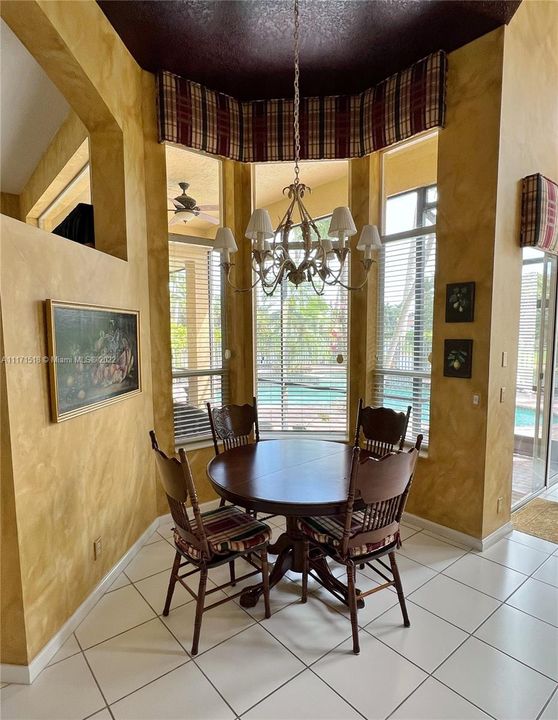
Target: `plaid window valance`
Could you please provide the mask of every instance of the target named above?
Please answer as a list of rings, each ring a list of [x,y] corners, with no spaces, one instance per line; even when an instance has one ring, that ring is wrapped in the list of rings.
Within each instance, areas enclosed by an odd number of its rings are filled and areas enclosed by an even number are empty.
[[[558,255],[558,214],[557,210],[558,192],[558,184],[540,174],[533,174],[522,179],[522,201],[521,224],[520,245],[536,247],[546,252]]]
[[[438,51],[358,95],[344,96],[310,97],[301,99],[301,158],[306,159],[339,159],[363,156],[432,128],[443,126],[445,110],[446,69],[447,61],[444,51]],[[198,84],[168,72],[160,72],[158,78],[159,140],[171,142],[243,162],[286,161],[293,159],[293,99],[281,99],[241,102],[225,94],[209,90]]]

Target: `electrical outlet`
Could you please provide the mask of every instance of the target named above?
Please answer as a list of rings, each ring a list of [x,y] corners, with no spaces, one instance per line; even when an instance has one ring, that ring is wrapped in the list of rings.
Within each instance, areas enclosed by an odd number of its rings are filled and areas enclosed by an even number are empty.
[[[101,537],[96,538],[93,543],[94,559],[95,560],[99,559],[102,553],[102,542]]]
[[[497,514],[499,514],[501,513],[503,509],[503,505],[504,499],[503,497],[499,497],[497,501]]]
[[[478,393],[474,393],[472,397],[472,402],[473,406],[479,406],[480,404],[480,394]]]

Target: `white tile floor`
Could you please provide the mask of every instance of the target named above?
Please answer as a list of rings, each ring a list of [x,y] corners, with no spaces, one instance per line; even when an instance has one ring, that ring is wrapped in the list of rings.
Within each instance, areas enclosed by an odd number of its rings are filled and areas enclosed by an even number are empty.
[[[473,552],[407,525],[399,563],[408,600],[411,628],[403,628],[396,594],[388,589],[369,597],[359,614],[361,655],[352,655],[347,609],[313,582],[308,604],[300,605],[300,579],[293,574],[272,591],[272,617],[266,621],[260,604],[247,613],[234,600],[204,615],[199,656],[189,657],[194,607],[189,595],[178,586],[169,618],[160,618],[173,553],[169,528],[165,525],[148,542],[31,686],[6,685],[0,689],[1,718],[25,720],[171,720],[256,720],[388,718],[395,720],[460,720],[481,718],[558,720],[558,546],[515,531],[484,553]],[[369,570],[359,574],[359,587],[372,587],[378,578]],[[227,568],[211,573],[215,584],[226,580]],[[284,523],[277,517],[271,521],[278,534]]]

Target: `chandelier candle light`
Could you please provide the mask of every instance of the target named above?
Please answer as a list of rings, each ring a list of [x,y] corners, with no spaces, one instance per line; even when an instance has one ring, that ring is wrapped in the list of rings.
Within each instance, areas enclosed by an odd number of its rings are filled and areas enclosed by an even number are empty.
[[[349,286],[342,282],[343,271],[351,250],[347,245],[347,240],[358,232],[348,206],[335,208],[332,215],[327,238],[322,238],[314,220],[304,205],[303,198],[311,189],[299,181],[300,144],[299,43],[299,4],[294,0],[294,93],[293,116],[295,160],[293,183],[282,190],[290,201],[287,209],[277,228],[273,229],[267,209],[257,209],[253,211],[245,235],[252,243],[252,265],[256,278],[252,286],[240,289],[234,285],[230,276],[232,265],[230,256],[238,250],[234,236],[230,228],[224,227],[218,229],[213,249],[221,251],[221,263],[229,283],[235,290],[242,292],[250,291],[260,282],[264,292],[270,296],[285,279],[297,286],[306,281],[311,283],[314,290],[318,295],[322,295],[326,286],[340,285],[348,290],[359,290],[366,284],[374,253],[382,247],[377,227],[373,225],[364,225],[356,249],[364,253],[364,257],[361,261],[365,272],[365,278],[359,286]],[[303,244],[297,243],[296,248],[289,248],[289,240],[292,228],[299,225]],[[296,250],[297,256],[302,252],[302,259],[296,262],[290,250]],[[335,245],[330,238],[335,238]]]

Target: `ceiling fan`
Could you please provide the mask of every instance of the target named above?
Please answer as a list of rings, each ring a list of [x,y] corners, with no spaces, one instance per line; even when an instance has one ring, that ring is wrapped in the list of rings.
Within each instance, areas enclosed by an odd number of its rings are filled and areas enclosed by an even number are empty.
[[[182,222],[186,223],[196,217],[212,224],[219,225],[220,220],[203,211],[219,211],[219,205],[204,205],[198,206],[197,201],[186,192],[190,184],[184,181],[178,183],[183,193],[173,198],[169,198],[174,207],[168,210],[174,214],[170,220],[169,225],[177,224]]]

